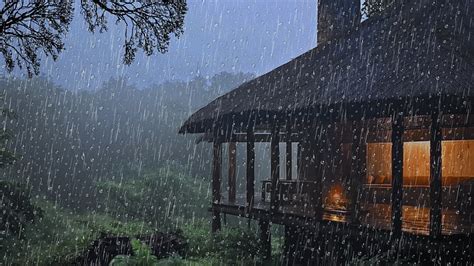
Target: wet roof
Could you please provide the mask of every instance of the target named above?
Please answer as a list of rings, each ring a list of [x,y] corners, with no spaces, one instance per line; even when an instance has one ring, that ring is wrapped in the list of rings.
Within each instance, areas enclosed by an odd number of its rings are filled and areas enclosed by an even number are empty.
[[[353,104],[392,99],[404,99],[445,95],[472,98],[474,94],[474,0],[449,1],[445,0],[412,0],[393,8],[382,15],[370,18],[344,37],[319,46],[305,53],[285,64],[255,79],[245,83],[232,91],[218,98],[193,114],[180,129],[181,133],[203,133],[218,121],[230,116],[245,118],[251,110],[288,113],[315,107],[328,106],[336,104]]]

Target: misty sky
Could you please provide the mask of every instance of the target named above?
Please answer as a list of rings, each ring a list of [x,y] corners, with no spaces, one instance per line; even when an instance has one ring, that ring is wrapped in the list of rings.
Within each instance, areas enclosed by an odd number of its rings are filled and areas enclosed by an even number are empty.
[[[116,27],[111,19],[109,23],[109,32],[95,35],[88,32],[81,15],[77,13],[66,40],[66,49],[55,63],[51,59],[43,60],[41,75],[48,77],[65,88],[74,89],[94,89],[111,77],[122,75],[128,77],[131,83],[143,87],[173,79],[187,80],[197,75],[209,76],[222,71],[235,72],[247,72],[262,74],[286,62],[316,45],[316,11],[317,0],[188,0],[188,11],[185,21],[184,35],[179,39],[173,39],[167,54],[155,54],[148,58],[140,52],[132,66],[123,66],[122,61],[122,52],[123,36],[122,27]]]

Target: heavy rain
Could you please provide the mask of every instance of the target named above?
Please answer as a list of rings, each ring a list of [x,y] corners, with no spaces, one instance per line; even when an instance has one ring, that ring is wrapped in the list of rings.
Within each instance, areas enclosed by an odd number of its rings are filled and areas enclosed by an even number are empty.
[[[474,115],[474,0],[160,0],[138,1],[73,0],[61,1],[33,0],[5,0],[0,3],[0,101],[1,105],[0,157],[0,265],[406,265],[474,265]]]

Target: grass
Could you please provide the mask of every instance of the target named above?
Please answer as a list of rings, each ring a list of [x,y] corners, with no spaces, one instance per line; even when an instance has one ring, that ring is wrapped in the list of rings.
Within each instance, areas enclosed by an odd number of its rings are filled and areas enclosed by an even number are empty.
[[[33,264],[46,265],[63,265],[72,261],[82,253],[92,241],[98,238],[101,233],[132,236],[140,234],[146,234],[154,231],[144,223],[135,221],[120,222],[109,216],[98,214],[76,214],[45,201],[42,201],[35,204],[45,211],[43,217],[37,222],[28,226],[25,230],[24,235],[22,239],[10,238],[1,240],[2,247],[0,252],[3,260],[6,264],[10,264],[29,265]]]
[[[26,228],[22,239],[12,238],[0,240],[1,248],[0,257],[6,265],[64,265],[69,264],[76,258],[81,255],[91,242],[97,239],[101,233],[131,237],[144,234],[150,234],[156,231],[144,222],[131,220],[126,222],[118,221],[111,216],[95,213],[78,214],[44,201],[40,201],[36,203],[44,212],[43,218]],[[218,234],[211,234],[209,221],[198,219],[192,224],[184,224],[180,227],[184,236],[188,240],[189,247],[185,258],[175,256],[161,260],[151,265],[240,265],[253,264],[261,262],[259,242],[257,238],[257,233],[251,230],[232,227],[225,227]],[[278,247],[282,244],[280,238],[274,236],[272,246],[277,248],[273,250],[277,258]]]
[[[183,265],[243,265],[262,264],[262,252],[260,242],[258,238],[258,232],[251,229],[244,229],[240,227],[223,226],[222,230],[214,234],[210,234],[210,225],[208,220],[199,220],[193,224],[189,224],[182,227],[183,231],[183,235],[187,238],[190,246],[188,251],[186,260],[183,260]],[[272,237],[272,258],[280,258],[281,247],[283,242],[281,237]]]
[[[98,239],[102,233],[133,238],[138,235],[147,235],[157,231],[163,232],[181,230],[188,243],[188,248],[185,258],[175,256],[152,263],[159,265],[237,265],[256,264],[261,262],[261,251],[256,224],[248,229],[241,229],[245,226],[241,223],[223,226],[223,230],[216,234],[210,234],[209,214],[205,211],[208,203],[206,186],[202,185],[203,180],[199,179],[188,180],[187,176],[169,169],[162,169],[150,172],[139,178],[132,178],[120,183],[110,181],[97,184],[99,193],[104,197],[100,199],[101,205],[96,209],[88,212],[78,213],[44,200],[35,200],[33,204],[43,210],[42,218],[27,226],[19,239],[12,236],[2,239],[0,233],[0,261],[7,265],[64,265],[69,264],[82,254],[94,240]],[[273,257],[278,258],[282,241],[278,233],[272,232]]]

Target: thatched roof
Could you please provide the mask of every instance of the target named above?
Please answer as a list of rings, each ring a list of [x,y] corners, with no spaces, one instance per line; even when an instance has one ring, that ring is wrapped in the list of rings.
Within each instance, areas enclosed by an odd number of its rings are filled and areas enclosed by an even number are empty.
[[[341,104],[352,104],[367,103],[385,100],[427,99],[436,96],[457,96],[471,99],[474,95],[474,0],[410,0],[405,4],[399,4],[383,15],[366,20],[360,27],[344,37],[313,49],[268,73],[246,83],[215,100],[192,115],[181,128],[180,133],[201,133],[210,130],[218,121],[230,118],[234,121],[245,120],[251,112],[286,113]]]

